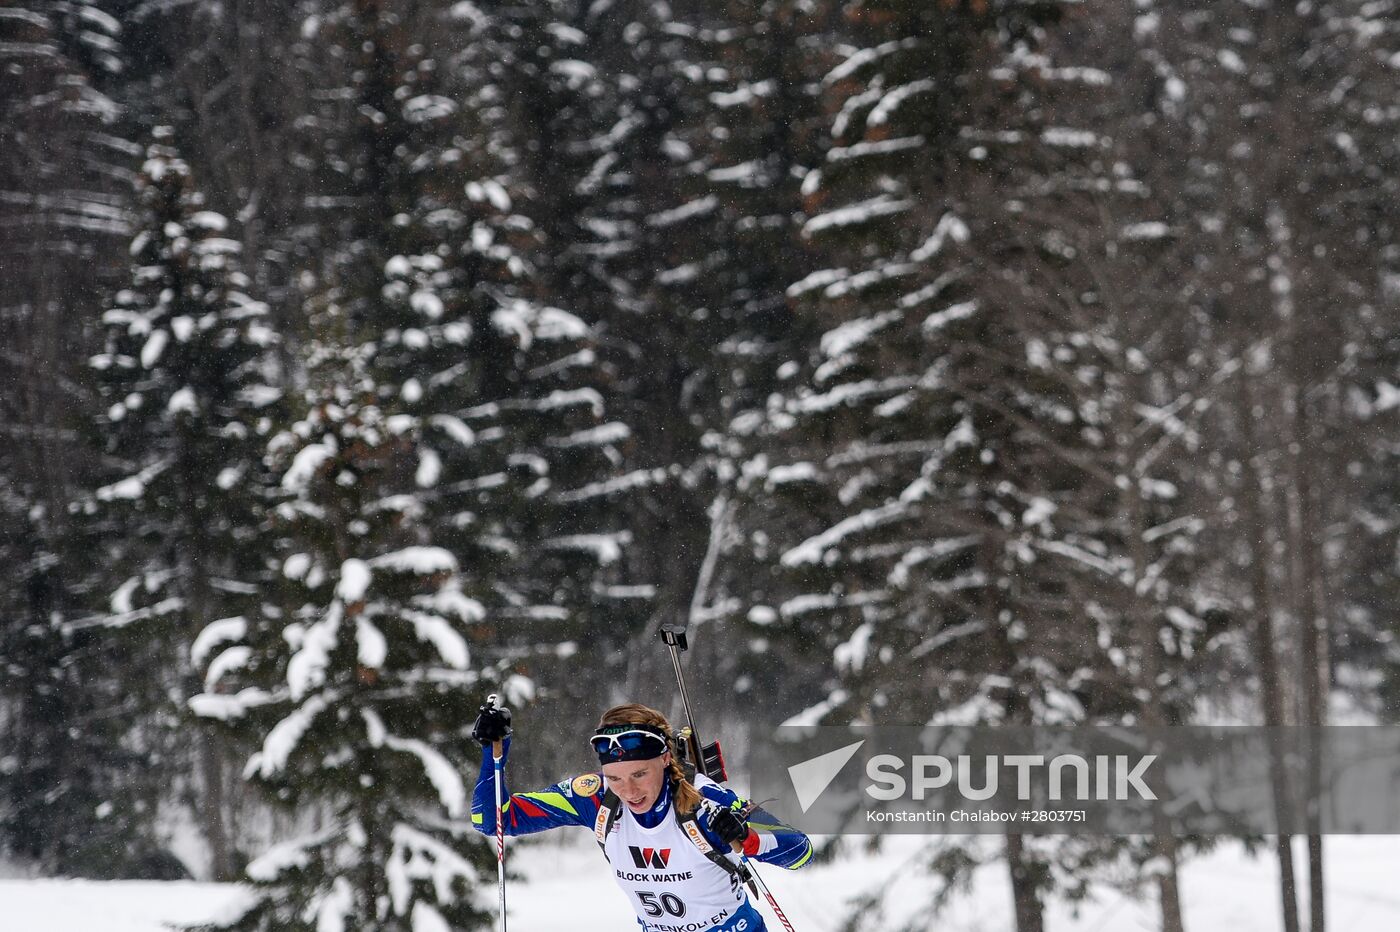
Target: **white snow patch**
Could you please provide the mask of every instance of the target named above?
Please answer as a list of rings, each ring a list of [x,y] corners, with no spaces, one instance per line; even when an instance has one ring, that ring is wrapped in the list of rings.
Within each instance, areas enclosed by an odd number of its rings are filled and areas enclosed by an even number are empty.
[[[162,329],[157,329],[150,334],[140,353],[141,366],[146,369],[152,368],[160,359],[168,342],[169,333]]]
[[[126,478],[115,483],[98,489],[96,494],[99,501],[132,500],[140,498],[144,493],[149,482],[163,472],[170,465],[165,460],[148,467],[137,474]]]
[[[227,721],[240,718],[251,708],[270,704],[277,701],[276,697],[264,690],[254,687],[248,687],[233,695],[203,693],[192,697],[188,702],[188,706],[193,713],[199,717]]]
[[[867,622],[857,627],[848,640],[836,646],[833,651],[833,663],[838,672],[847,671],[858,673],[863,667],[868,654],[870,640],[873,634],[873,626]]]
[[[333,882],[331,889],[321,901],[317,909],[316,922],[316,932],[346,932],[347,921],[353,910],[354,904],[354,891],[349,881],[343,876],[337,876]]]
[[[287,679],[292,699],[297,702],[310,691],[324,682],[326,667],[329,661],[329,653],[339,644],[340,603],[333,603],[325,618],[305,629],[300,640],[300,644],[287,665]]]
[[[109,601],[109,605],[112,613],[122,615],[129,614],[133,609],[132,597],[142,581],[141,577],[131,577],[119,586],[114,592]]]
[[[766,626],[771,625],[777,622],[779,618],[779,613],[769,606],[763,605],[759,605],[751,608],[747,614],[747,620],[751,623],[762,626]]]
[[[384,634],[367,618],[361,616],[356,619],[357,658],[360,665],[372,669],[381,669],[387,657],[388,647]]]
[[[511,674],[502,685],[502,693],[508,705],[523,706],[533,701],[536,694],[536,688],[533,680],[521,674]]]
[[[476,623],[486,618],[486,611],[480,602],[466,595],[456,588],[448,586],[428,595],[415,598],[414,604],[444,616],[454,617],[466,623]]]
[[[883,95],[879,103],[871,111],[866,120],[867,125],[873,127],[887,123],[891,114],[906,100],[914,96],[932,91],[935,87],[935,82],[930,79],[921,79],[893,88]]]
[[[824,290],[824,297],[837,298],[853,293],[858,293],[877,284],[896,278],[908,276],[916,273],[921,269],[917,264],[907,263],[889,264],[854,275],[842,281],[833,283]]]
[[[925,319],[922,325],[922,329],[926,334],[934,332],[955,321],[968,318],[978,310],[980,304],[975,300],[952,305],[944,310],[932,313]]]
[[[1169,235],[1170,227],[1165,223],[1157,221],[1150,221],[1127,225],[1120,231],[1120,238],[1126,241],[1138,241],[1162,239]]]
[[[757,185],[758,179],[763,176],[765,168],[763,162],[759,160],[752,160],[747,162],[721,168],[711,169],[705,174],[708,180],[718,183],[725,183],[734,182],[745,186]]]
[[[442,573],[455,573],[458,568],[458,563],[451,553],[440,547],[416,546],[406,548],[379,556],[371,560],[369,565],[376,569],[385,569],[391,572],[402,573],[409,573],[426,576]]]
[[[673,226],[692,218],[705,215],[715,210],[719,203],[717,196],[713,195],[708,195],[670,210],[655,213],[646,218],[647,224],[654,228],[665,228]]]
[[[167,412],[173,414],[183,413],[198,414],[198,405],[194,391],[186,385],[174,392],[167,403]]]
[[[225,673],[244,668],[252,657],[253,653],[251,647],[244,645],[238,645],[227,649],[220,653],[209,666],[205,674],[204,685],[206,692],[211,692]]]
[[[419,900],[414,903],[411,917],[412,927],[412,932],[452,932],[451,928],[447,922],[436,909],[423,900]]]
[[[910,254],[910,258],[916,262],[923,262],[941,252],[946,243],[950,239],[957,243],[966,243],[970,237],[970,231],[965,222],[951,212],[941,217],[932,234],[917,248]]]
[[[306,553],[296,553],[287,557],[283,564],[282,571],[285,578],[296,580],[300,580],[306,575],[312,564],[312,558]]]
[[[442,471],[442,461],[438,454],[430,448],[420,448],[419,453],[419,462],[415,475],[415,483],[420,488],[431,488],[437,485]]]
[[[900,213],[909,210],[915,203],[910,199],[895,199],[881,193],[875,197],[840,208],[811,218],[802,226],[801,235],[807,238],[830,229],[843,228],[863,224],[879,217]]]
[[[1025,510],[1021,518],[1022,524],[1026,526],[1035,526],[1043,522],[1057,512],[1057,506],[1048,499],[1036,496]]]
[[[466,670],[469,666],[470,655],[466,641],[445,618],[414,611],[405,613],[405,617],[414,625],[416,635],[419,640],[430,643],[448,667],[459,670]],[[479,608],[479,603],[467,599]]]
[[[549,68],[550,72],[565,77],[567,86],[572,90],[576,90],[596,77],[596,69],[591,65],[582,61],[571,59],[563,59],[552,62]]]
[[[815,481],[819,474],[817,467],[811,462],[800,462],[799,463],[787,464],[774,467],[767,472],[765,479],[765,485],[769,488],[795,482]]]
[[[909,507],[906,503],[895,501],[848,517],[821,534],[812,537],[783,554],[779,561],[786,567],[795,567],[820,562],[826,551],[853,534],[860,533],[897,520],[907,514]]]
[[[289,492],[304,492],[311,480],[326,462],[336,455],[337,447],[334,437],[328,435],[322,442],[308,445],[298,452],[283,477],[282,484],[283,489]]]
[[[385,867],[392,910],[402,916],[408,909],[413,890],[412,880],[431,880],[437,903],[454,903],[455,889],[464,878],[469,889],[477,883],[477,872],[458,852],[429,835],[400,822],[394,828],[392,834],[393,850]]]
[[[318,715],[329,706],[329,698],[324,694],[316,694],[280,721],[269,731],[262,748],[249,762],[248,769],[254,770],[264,778],[269,778],[282,771],[305,733]]]
[[[429,418],[429,424],[441,430],[462,447],[473,447],[476,441],[475,433],[459,418],[453,416],[438,414]]]
[[[825,393],[806,395],[788,403],[789,413],[798,414],[818,413],[873,396],[898,392],[912,387],[918,383],[915,379],[907,377],[896,377],[879,381],[869,380],[840,384]]]
[[[346,604],[353,604],[363,601],[366,592],[372,581],[372,574],[369,564],[362,560],[353,558],[344,562],[341,567],[339,581],[336,588],[336,597]]]
[[[623,546],[631,541],[631,533],[624,531],[610,534],[595,534],[573,535],[545,540],[542,545],[548,549],[561,550],[578,550],[591,553],[600,565],[610,565],[621,558]]]
[[[826,161],[834,163],[875,156],[886,155],[923,147],[926,143],[926,137],[921,136],[903,137],[872,142],[862,142],[843,147],[834,147],[826,152]]]
[[[432,320],[440,319],[444,312],[444,306],[440,297],[434,293],[425,291],[416,291],[410,297],[410,307],[416,312]]]
[[[1089,148],[1100,144],[1100,137],[1092,131],[1063,127],[1052,127],[1044,130],[1041,137],[1044,142],[1049,145],[1070,148]]]
[[[862,49],[850,54],[844,62],[834,68],[823,77],[822,84],[829,86],[853,75],[859,70],[883,58],[902,50],[918,49],[922,44],[921,40],[912,38],[890,41],[871,48]]]
[[[594,498],[607,497],[622,492],[663,483],[670,477],[666,469],[659,468],[636,470],[625,475],[586,485],[577,489],[563,492],[558,495],[558,501],[565,503],[572,503],[590,500]]]
[[[734,90],[729,92],[714,92],[709,95],[710,101],[720,108],[725,109],[750,103],[762,97],[771,96],[776,88],[776,84],[772,79],[759,82],[742,84]]]
[[[385,734],[384,744],[393,750],[412,754],[420,759],[429,780],[435,788],[444,807],[451,818],[458,818],[468,812],[468,796],[464,782],[457,770],[440,752],[421,740],[398,737],[392,734]]]
[[[552,439],[547,442],[552,446],[562,448],[570,448],[584,446],[600,446],[622,442],[630,438],[631,432],[627,425],[619,422],[611,422],[596,427],[576,432],[561,438]]]
[[[456,112],[457,106],[455,102],[449,98],[438,95],[418,95],[405,102],[403,106],[403,113],[408,122],[418,124],[431,120],[444,118]]]
[[[257,882],[270,883],[288,871],[304,867],[310,863],[309,849],[324,840],[319,836],[297,839],[275,845],[247,865],[244,873],[248,878]]]
[[[851,273],[845,268],[819,270],[811,273],[799,281],[788,286],[785,293],[788,297],[795,298],[813,290],[825,288],[835,282],[842,280]]]
[[[836,358],[844,355],[865,342],[873,335],[903,318],[903,312],[896,309],[869,317],[848,321],[823,334],[820,339],[820,350],[829,358]]]
[[[808,708],[782,722],[781,726],[813,726],[820,725],[828,713],[844,704],[850,696],[845,690],[837,689],[831,692],[827,699]]]

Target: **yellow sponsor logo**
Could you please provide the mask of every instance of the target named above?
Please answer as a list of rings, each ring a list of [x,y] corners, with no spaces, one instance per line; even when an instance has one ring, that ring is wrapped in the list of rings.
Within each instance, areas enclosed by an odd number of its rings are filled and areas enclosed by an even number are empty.
[[[576,794],[584,796],[592,796],[602,787],[602,779],[597,774],[586,774],[577,777],[573,780],[571,785],[572,791]]]

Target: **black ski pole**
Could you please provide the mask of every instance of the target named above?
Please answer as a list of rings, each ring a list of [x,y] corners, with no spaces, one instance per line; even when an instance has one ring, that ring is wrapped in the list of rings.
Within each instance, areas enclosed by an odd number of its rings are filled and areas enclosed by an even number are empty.
[[[688,649],[686,626],[672,623],[664,623],[661,628],[661,637],[669,649],[690,734],[687,739],[697,771],[719,782],[725,781],[727,777],[718,741],[707,747],[701,741],[690,702],[679,657],[680,652]],[[742,845],[736,841],[731,848],[739,857],[751,890],[760,889],[787,931],[796,932],[765,882],[759,877],[750,860],[744,855]],[[713,758],[709,755],[713,748]]]
[[[680,693],[689,733],[686,739],[697,772],[716,778],[709,771],[690,701],[679,656],[680,652],[688,649],[688,645],[685,626],[666,622],[661,629],[661,637],[669,650]],[[718,779],[724,779],[722,774]]]

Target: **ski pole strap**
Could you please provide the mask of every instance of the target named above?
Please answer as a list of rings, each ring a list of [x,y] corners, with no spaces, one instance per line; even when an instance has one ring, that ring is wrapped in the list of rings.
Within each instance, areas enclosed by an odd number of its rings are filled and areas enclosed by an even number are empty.
[[[681,813],[677,809],[677,819],[686,835],[701,853],[710,861],[745,884],[757,895],[757,891],[754,887],[753,876],[747,864],[741,861],[737,864],[729,859],[719,850],[710,844],[699,825],[695,812]]]
[[[612,830],[621,811],[622,802],[619,796],[609,788],[605,794],[602,805],[595,820],[595,838],[605,857],[610,861],[605,846],[608,835]]]

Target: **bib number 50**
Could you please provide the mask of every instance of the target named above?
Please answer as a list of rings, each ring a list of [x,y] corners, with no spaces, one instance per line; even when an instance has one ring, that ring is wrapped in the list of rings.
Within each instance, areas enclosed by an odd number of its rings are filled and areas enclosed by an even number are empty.
[[[639,891],[637,895],[648,915],[654,917],[660,917],[666,914],[679,918],[684,916],[686,911],[685,903],[672,893],[663,893],[658,896],[656,893]]]

